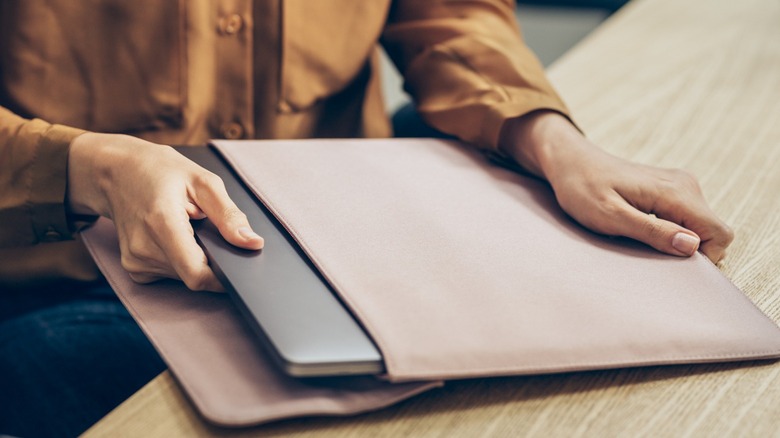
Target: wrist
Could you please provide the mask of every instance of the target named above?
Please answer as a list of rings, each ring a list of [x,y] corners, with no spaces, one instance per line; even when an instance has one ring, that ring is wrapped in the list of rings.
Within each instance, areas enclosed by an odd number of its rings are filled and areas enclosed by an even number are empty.
[[[70,214],[92,216],[99,215],[107,216],[103,193],[107,177],[107,171],[101,167],[100,163],[106,161],[100,158],[104,151],[101,145],[101,134],[87,132],[73,139],[70,145],[68,159],[67,206]]]
[[[559,113],[547,110],[541,110],[530,113],[518,118],[507,121],[502,132],[500,148],[526,170],[549,181],[554,179],[560,168],[563,161],[575,154],[594,147],[568,119]]]

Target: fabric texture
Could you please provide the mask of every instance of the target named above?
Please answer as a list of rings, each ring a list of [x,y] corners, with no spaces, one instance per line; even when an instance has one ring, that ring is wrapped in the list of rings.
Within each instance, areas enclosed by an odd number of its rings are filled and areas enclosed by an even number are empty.
[[[0,289],[22,287],[33,287],[38,283],[65,279],[87,283],[97,280],[99,272],[80,242],[73,240],[72,231],[64,207],[67,172],[67,156],[71,140],[83,132],[77,129],[47,123],[39,119],[26,120],[0,107]]]
[[[294,379],[282,373],[254,340],[252,333],[225,294],[192,293],[180,282],[168,281],[145,285],[135,284],[121,266],[116,232],[110,220],[102,219],[84,233],[84,241],[112,287],[158,351],[204,418],[216,424],[227,426],[245,426],[305,415],[351,415],[381,408],[438,386],[441,382],[394,384],[371,377],[315,379]]]
[[[252,190],[287,229],[364,326],[383,354],[389,379],[400,381],[557,372],[645,365],[756,359],[780,356],[780,329],[764,315],[700,253],[688,258],[663,255],[637,242],[595,235],[573,222],[559,207],[550,188],[542,182],[492,164],[478,152],[458,142],[428,139],[386,140],[213,141],[217,148]]]

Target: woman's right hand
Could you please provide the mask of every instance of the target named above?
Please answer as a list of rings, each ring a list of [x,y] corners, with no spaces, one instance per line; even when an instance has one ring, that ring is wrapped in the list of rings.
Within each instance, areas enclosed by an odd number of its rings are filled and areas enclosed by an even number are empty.
[[[252,230],[244,213],[240,211],[229,197],[220,178],[186,158],[170,147],[156,144],[127,135],[86,133],[77,137],[71,144],[68,161],[68,206],[73,213],[99,215],[112,219],[116,226],[120,245],[122,265],[136,282],[146,283],[165,278],[181,279],[191,290],[223,291],[222,286],[208,265],[206,256],[195,240],[190,220],[208,217],[228,242],[242,248],[256,250],[263,247],[264,240]]]

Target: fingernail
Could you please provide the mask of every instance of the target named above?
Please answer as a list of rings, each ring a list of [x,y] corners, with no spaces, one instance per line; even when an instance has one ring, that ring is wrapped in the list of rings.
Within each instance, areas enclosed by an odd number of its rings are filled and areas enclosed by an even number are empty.
[[[672,244],[673,247],[680,252],[689,255],[693,255],[698,248],[700,242],[698,238],[685,233],[679,232],[673,237]]]
[[[244,239],[248,240],[252,240],[260,238],[261,237],[250,228],[248,227],[242,227],[238,229],[238,232]]]

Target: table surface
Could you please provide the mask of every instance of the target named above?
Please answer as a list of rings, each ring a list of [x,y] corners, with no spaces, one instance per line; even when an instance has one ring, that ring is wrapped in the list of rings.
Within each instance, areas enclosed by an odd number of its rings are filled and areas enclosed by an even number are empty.
[[[776,322],[780,320],[780,3],[776,0],[634,0],[560,60],[549,71],[551,79],[570,106],[579,125],[596,142],[612,153],[648,164],[687,169],[697,175],[713,209],[734,228],[737,237],[720,269]],[[455,382],[382,411],[350,418],[318,418],[293,420],[252,429],[234,430],[216,428],[201,421],[169,373],[161,374],[88,431],[86,436],[178,436],[208,435],[251,436],[457,436],[592,436],[640,435],[711,436],[780,436],[780,363],[765,363],[656,367],[556,375],[489,379]]]

